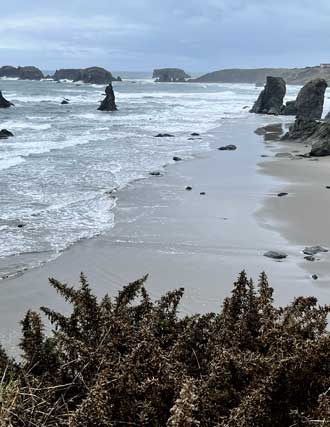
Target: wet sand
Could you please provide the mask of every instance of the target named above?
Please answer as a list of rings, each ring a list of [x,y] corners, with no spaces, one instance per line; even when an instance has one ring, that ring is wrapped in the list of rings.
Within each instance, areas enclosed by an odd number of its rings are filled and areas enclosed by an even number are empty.
[[[256,279],[261,271],[266,270],[275,290],[276,303],[284,304],[299,295],[316,295],[322,302],[329,301],[330,291],[322,280],[315,282],[310,277],[311,272],[300,251],[303,246],[316,243],[327,245],[327,230],[321,232],[327,211],[318,218],[318,234],[306,230],[304,237],[298,229],[307,228],[312,220],[305,221],[301,209],[309,216],[318,211],[321,203],[318,198],[330,197],[330,190],[323,189],[326,182],[319,181],[320,190],[316,191],[319,170],[323,162],[296,161],[268,158],[260,164],[261,155],[274,155],[275,143],[265,144],[260,136],[254,134],[255,128],[269,123],[271,118],[250,116],[239,121],[224,121],[222,127],[202,138],[209,138],[213,150],[197,158],[176,163],[165,168],[162,176],[155,176],[136,182],[119,192],[115,214],[115,226],[109,233],[74,245],[55,260],[13,279],[4,280],[0,286],[0,334],[6,347],[13,350],[19,331],[17,324],[27,309],[46,305],[67,311],[67,306],[46,283],[49,276],[72,284],[77,283],[80,270],[86,274],[96,293],[101,296],[107,292],[113,295],[126,283],[149,272],[148,289],[154,299],[169,290],[183,286],[186,290],[180,313],[203,312],[217,309],[226,295],[231,291],[233,282],[243,268],[251,276]],[[263,253],[269,250],[283,250],[290,256],[280,263],[264,257]],[[312,187],[314,199],[308,198],[306,207],[305,200],[310,181],[303,170],[298,171],[303,165],[314,174],[315,182]],[[217,151],[217,147],[229,144],[237,144],[237,151]],[[291,194],[286,198],[277,198],[277,191],[287,191]],[[315,264],[319,274],[325,261]],[[300,217],[290,225],[290,215]],[[291,201],[300,199],[301,207]],[[305,182],[301,184],[300,175],[306,177]],[[192,186],[192,191],[186,191],[186,186]],[[301,197],[293,197],[298,191]],[[322,259],[330,258],[322,254]],[[288,233],[293,227],[297,230]],[[291,178],[295,183],[289,184]]]
[[[260,222],[271,230],[275,230],[292,245],[297,246],[301,252],[307,246],[321,245],[330,249],[330,189],[325,188],[330,185],[330,157],[303,159],[278,158],[263,162],[260,166],[262,173],[276,177],[280,182],[273,188],[274,192],[287,192],[288,196],[277,199],[267,198],[262,209],[257,214]],[[313,284],[316,288],[315,295],[319,289],[329,290],[330,286],[330,252],[316,255],[316,261],[312,262],[305,260],[302,253],[298,264],[310,275],[317,274],[318,280]],[[274,141],[266,144],[273,154],[280,153],[290,153],[294,155],[308,153],[311,149],[302,143]]]

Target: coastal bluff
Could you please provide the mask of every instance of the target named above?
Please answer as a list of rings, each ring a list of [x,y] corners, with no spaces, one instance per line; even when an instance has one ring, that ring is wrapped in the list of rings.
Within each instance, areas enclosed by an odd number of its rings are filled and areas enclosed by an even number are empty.
[[[12,78],[16,78],[24,80],[40,80],[44,78],[44,76],[41,70],[36,67],[32,66],[27,66],[19,67],[21,66],[16,67],[7,65],[5,66],[0,67],[0,78],[3,77]]]
[[[70,80],[74,82],[81,81],[85,83],[96,84],[109,84],[115,81],[121,81],[120,77],[116,78],[113,76],[111,72],[101,67],[90,67],[83,69],[61,69],[57,70],[52,77],[54,81],[66,80]]]
[[[267,76],[280,77],[284,79],[287,84],[296,85],[304,85],[309,81],[317,78],[321,78],[326,80],[329,85],[330,83],[330,68],[318,66],[313,67],[297,68],[267,68],[245,69],[225,69],[208,73],[195,79],[190,79],[189,82],[214,83],[247,83],[260,85],[262,86],[266,81]]]
[[[161,69],[155,69],[153,72],[153,80],[154,78],[156,82],[184,82],[191,77],[191,76],[184,71],[184,70],[177,68],[163,68]]]

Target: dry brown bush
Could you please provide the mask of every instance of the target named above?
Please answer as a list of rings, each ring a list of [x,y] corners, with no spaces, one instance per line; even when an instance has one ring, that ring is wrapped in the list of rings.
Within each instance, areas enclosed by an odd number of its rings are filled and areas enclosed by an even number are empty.
[[[273,303],[273,292],[264,273],[260,277],[256,288],[243,271],[235,283],[230,297],[226,298],[219,313],[179,317],[178,310],[184,289],[172,291],[153,303],[145,287],[147,276],[121,289],[116,298],[105,297],[99,302],[82,274],[79,287],[70,287],[51,278],[50,283],[73,308],[69,317],[45,307],[41,309],[51,322],[53,330],[49,336],[45,334],[41,315],[30,310],[22,322],[22,337],[20,345],[23,361],[18,363],[8,358],[4,351],[0,349],[0,427],[68,426],[73,427],[145,426],[150,427],[263,427],[330,426],[330,343],[327,322],[330,307],[317,305],[317,299],[299,297],[286,307],[278,308]]]

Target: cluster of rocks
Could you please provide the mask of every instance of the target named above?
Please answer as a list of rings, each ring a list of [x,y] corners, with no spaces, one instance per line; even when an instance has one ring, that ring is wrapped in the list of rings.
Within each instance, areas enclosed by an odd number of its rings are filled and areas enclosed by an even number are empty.
[[[316,120],[321,119],[323,110],[324,98],[325,92],[328,85],[324,79],[318,78],[306,83],[300,91],[295,101],[289,101],[283,106],[283,102],[286,92],[286,84],[283,78],[268,76],[266,84],[250,112],[258,114],[283,115],[294,115],[298,118],[302,118],[308,120]]]
[[[164,68],[160,69],[155,69],[153,72],[153,78],[154,78],[156,82],[184,82],[191,77],[191,76],[187,74],[184,70],[177,68]]]
[[[101,67],[92,67],[81,69],[60,69],[55,72],[53,76],[45,76],[41,70],[33,66],[14,67],[9,65],[0,67],[0,77],[15,78],[27,80],[33,80],[52,79],[56,81],[65,80],[69,80],[74,82],[81,81],[85,83],[96,84],[108,84],[114,81],[121,81],[121,77],[114,77],[111,72]]]
[[[290,101],[283,105],[283,101],[286,91],[285,81],[279,77],[268,77],[266,86],[259,96],[253,107],[250,111],[259,114],[288,115],[295,115],[297,120],[290,126],[289,130],[281,139],[283,140],[301,142],[312,146],[311,150],[308,156],[326,156],[330,155],[330,112],[323,121],[321,119],[323,111],[325,92],[328,86],[327,82],[323,79],[319,78],[313,80],[305,84],[299,92],[295,101]],[[265,135],[268,135],[265,129]],[[255,132],[259,133],[259,129]]]

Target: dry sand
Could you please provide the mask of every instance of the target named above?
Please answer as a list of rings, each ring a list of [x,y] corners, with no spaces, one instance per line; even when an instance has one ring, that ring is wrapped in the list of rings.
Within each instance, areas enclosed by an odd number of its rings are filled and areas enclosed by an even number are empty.
[[[47,305],[63,310],[68,308],[47,284],[47,278],[53,276],[60,280],[76,284],[80,270],[84,271],[97,294],[114,293],[124,284],[149,272],[148,288],[152,296],[156,298],[166,291],[182,286],[187,290],[181,308],[182,313],[217,310],[223,299],[231,291],[232,283],[243,268],[254,278],[265,269],[275,290],[276,303],[286,303],[298,295],[315,295],[323,302],[329,301],[330,293],[325,280],[313,281],[309,276],[315,272],[324,278],[330,270],[329,255],[322,255],[322,261],[315,263],[305,261],[300,251],[306,244],[330,244],[328,235],[330,191],[324,188],[327,183],[327,160],[316,162],[305,160],[296,161],[270,158],[258,165],[262,154],[273,155],[278,143],[264,143],[261,137],[254,134],[256,127],[269,123],[272,119],[251,116],[239,122],[228,120],[217,130],[207,135],[214,150],[197,158],[177,163],[166,167],[162,176],[139,181],[120,191],[115,212],[115,227],[108,233],[97,238],[80,242],[61,254],[56,260],[13,279],[4,280],[0,287],[0,333],[6,348],[13,348],[17,340],[18,328],[17,323],[27,309]],[[289,255],[286,260],[279,262],[263,257],[266,250],[283,250]],[[236,144],[239,149],[230,152],[215,150],[219,145]],[[282,198],[276,197],[278,191],[288,191],[290,196]],[[193,187],[192,191],[184,190],[187,185]],[[290,145],[286,150],[292,151],[294,146]]]

